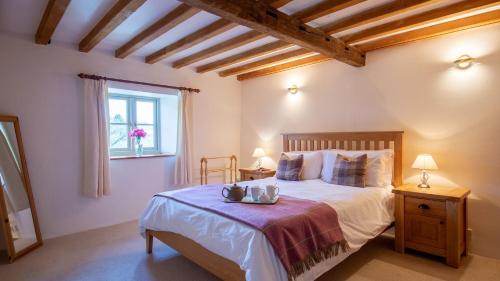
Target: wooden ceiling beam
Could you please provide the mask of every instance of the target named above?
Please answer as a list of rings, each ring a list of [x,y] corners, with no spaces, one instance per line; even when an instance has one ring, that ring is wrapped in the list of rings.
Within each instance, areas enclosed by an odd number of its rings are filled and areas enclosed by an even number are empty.
[[[208,48],[201,51],[192,55],[185,57],[173,62],[172,67],[175,68],[180,68],[191,64],[204,59],[233,49],[266,37],[268,35],[255,31],[250,31],[243,34]]]
[[[266,55],[282,50],[287,49],[294,45],[283,41],[276,41],[259,47],[246,51],[242,53],[236,54],[223,59],[210,63],[197,67],[196,70],[199,73],[203,73],[225,67],[234,64],[239,63],[258,57]]]
[[[388,13],[392,13],[393,15],[397,13],[408,11],[408,9],[414,9],[421,6],[425,2],[432,2],[430,1],[395,1],[388,4],[376,7],[371,9],[366,12],[362,12],[359,14],[353,16],[353,18],[363,19],[364,21],[368,21],[368,19],[373,20],[380,20],[384,11],[388,11]],[[326,28],[322,27],[321,29],[326,30],[329,28],[327,24]],[[270,59],[267,63],[271,64],[274,62]],[[294,54],[291,52],[283,54],[285,56],[289,54]],[[279,63],[279,58],[277,58],[277,61],[273,63]],[[245,65],[242,65],[241,68],[245,68]],[[340,39],[344,42],[344,37]]]
[[[219,19],[213,23],[195,32],[190,34],[179,40],[151,54],[146,57],[146,63],[152,64],[157,62],[175,53],[189,48],[201,42],[211,38],[220,34],[237,26],[239,24],[223,19]]]
[[[200,66],[195,70],[199,73],[202,73],[214,70],[234,64],[246,61],[257,57],[262,56],[291,47],[294,44],[287,43],[282,41],[280,42],[275,42],[238,54],[207,64]],[[300,19],[305,22],[309,19],[314,18],[318,18],[324,15],[326,10],[330,13],[352,6],[363,1],[334,1],[326,0],[315,5],[308,9],[293,14],[292,16]],[[219,53],[209,51],[210,47],[207,51],[212,56]]]
[[[167,32],[181,23],[190,18],[196,14],[201,11],[201,10],[182,3],[173,10],[168,13],[163,17],[137,35],[115,51],[115,57],[120,58],[124,58],[131,54],[139,49]]]
[[[38,44],[49,44],[52,36],[56,28],[64,14],[71,0],[49,0],[38,28],[37,32],[35,36],[35,42]]]
[[[382,48],[403,44],[415,41],[434,37],[450,33],[486,25],[500,22],[500,10],[496,10],[484,13],[459,19],[423,28],[414,30],[383,38],[378,40],[372,41],[359,45],[360,48],[366,51],[371,51]]]
[[[500,10],[496,10],[455,20],[402,33],[365,43],[359,45],[359,48],[367,52],[383,48],[407,43],[419,40],[430,38],[463,30],[496,23],[500,23]],[[330,59],[326,57],[323,60],[320,55],[316,55],[287,63],[273,66],[238,75],[238,80],[244,80],[267,75],[320,62]],[[466,6],[472,9],[473,5],[478,5],[482,4],[488,6],[484,8],[490,7],[487,1],[477,0],[477,4],[469,3]],[[465,3],[457,3],[462,5]]]
[[[365,62],[365,58],[364,54],[354,47],[347,45],[343,42],[326,34],[322,31],[304,24],[298,19],[292,17],[262,2],[249,0],[180,0],[183,2],[219,16],[223,18],[243,25],[263,33],[267,33],[282,40],[322,54],[327,56],[357,67],[364,66]]]
[[[378,6],[328,24],[321,28],[326,34],[334,34],[340,32],[377,21],[400,14],[414,10],[437,2],[440,0],[396,0],[386,4]]]
[[[280,64],[299,59],[307,57],[316,54],[306,49],[301,48],[301,49],[294,50],[289,52],[280,54],[267,58],[240,66],[224,70],[218,73],[220,77],[226,77],[231,75],[235,75],[252,71],[260,69],[265,68],[278,64]]]
[[[320,63],[332,59],[328,57],[320,54],[308,57],[294,61],[274,66],[263,69],[250,72],[238,75],[237,78],[240,81],[251,79],[276,73],[292,69],[302,67],[309,65]]]
[[[104,16],[84,38],[79,44],[79,50],[82,52],[88,52],[92,49],[101,41],[123,22],[143,4],[144,4],[146,0],[119,0]]]
[[[336,12],[350,7],[366,1],[367,0],[325,0],[321,2],[296,13],[292,16],[299,18],[304,22],[309,22],[319,18]]]
[[[205,49],[199,52],[183,58],[174,62],[171,67],[180,68],[192,64],[207,58],[214,56],[241,46],[248,43],[254,42],[267,36],[267,34],[254,31],[250,31],[237,37]],[[311,21],[322,16],[354,5],[366,0],[325,0],[309,8],[294,14],[292,16],[304,22]],[[276,4],[272,6],[276,7]]]
[[[220,34],[229,30],[239,25],[238,24],[224,19],[220,19],[209,25],[199,30],[194,32],[175,42],[151,54],[146,57],[146,63],[152,64],[157,62],[161,60],[178,52],[182,51]],[[266,0],[266,4],[267,3],[274,7],[280,7],[292,1],[290,0]]]
[[[368,40],[393,33],[405,30],[438,21],[458,16],[495,6],[500,4],[500,0],[480,0],[472,1],[467,0],[456,3],[439,8],[428,11],[412,16],[377,26],[352,34],[341,37],[340,39],[350,44],[355,44],[359,42]]]

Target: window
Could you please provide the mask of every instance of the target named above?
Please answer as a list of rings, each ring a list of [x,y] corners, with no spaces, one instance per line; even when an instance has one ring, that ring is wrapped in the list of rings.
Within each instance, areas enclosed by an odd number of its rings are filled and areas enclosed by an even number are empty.
[[[136,143],[129,137],[128,133],[135,128],[142,128],[146,133],[146,137],[142,139],[144,154],[160,154],[160,98],[134,95],[120,94],[110,92],[108,99],[109,111],[109,132],[110,152],[112,156],[135,155]]]
[[[112,157],[123,156],[135,156],[136,144],[133,139],[129,137],[128,133],[135,128],[142,128],[148,134],[142,140],[144,155],[163,154],[171,155],[176,153],[178,121],[179,98],[177,90],[163,89],[159,89],[155,87],[150,87],[125,85],[113,82],[109,84],[108,91],[109,131],[110,153]]]

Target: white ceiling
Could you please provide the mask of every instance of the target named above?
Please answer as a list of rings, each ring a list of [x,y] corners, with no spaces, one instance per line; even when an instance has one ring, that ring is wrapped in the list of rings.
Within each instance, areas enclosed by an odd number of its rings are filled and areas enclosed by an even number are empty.
[[[70,44],[76,47],[80,41],[117,0],[72,0],[53,36],[52,40],[54,44]],[[148,0],[142,6],[102,41],[95,48],[112,52],[125,43],[134,36],[176,7],[180,3],[174,0]],[[0,0],[0,31],[34,36],[48,0]],[[144,57],[217,20],[217,16],[204,12],[200,12],[150,43],[133,54],[135,56]],[[178,59],[197,52],[221,42],[247,32],[249,28],[239,26],[165,59],[163,63],[168,65]],[[347,17],[364,10],[387,3],[394,0],[369,0],[362,3],[330,15],[325,16],[309,23],[313,26],[318,27],[339,19]],[[378,24],[398,19],[442,6],[461,1],[462,0],[444,0],[438,3],[407,13],[393,17],[336,35],[337,36],[343,35],[371,27]],[[191,68],[251,49],[277,39],[271,37],[267,37],[250,44],[232,50],[189,66]],[[323,0],[296,0],[279,9],[286,13],[291,14],[322,1]]]

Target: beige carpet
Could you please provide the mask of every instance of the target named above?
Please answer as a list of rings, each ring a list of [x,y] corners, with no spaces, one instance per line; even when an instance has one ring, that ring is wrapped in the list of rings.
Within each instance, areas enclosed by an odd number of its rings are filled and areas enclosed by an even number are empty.
[[[72,280],[113,281],[138,280],[142,281],[155,280],[176,280],[183,281],[214,280],[218,279],[181,256],[166,246],[156,241],[153,255],[146,255],[144,241],[137,233],[137,224],[133,222],[105,228],[89,231],[45,241],[44,246],[11,264],[6,264],[6,259],[3,255],[0,264],[0,280],[5,281],[30,280],[37,281],[52,280],[56,281]],[[360,281],[381,280],[385,281],[398,280],[410,281],[425,280],[500,280],[500,260],[491,259],[473,255],[468,256],[459,270],[444,265],[441,260],[425,255],[413,253],[401,255],[392,250],[392,239],[388,237],[380,237],[366,245],[358,252],[324,275],[318,280],[353,280]]]

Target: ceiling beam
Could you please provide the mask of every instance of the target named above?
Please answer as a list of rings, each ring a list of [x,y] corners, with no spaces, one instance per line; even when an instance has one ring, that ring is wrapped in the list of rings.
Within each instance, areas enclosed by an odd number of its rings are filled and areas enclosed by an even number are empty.
[[[38,28],[37,32],[35,36],[35,42],[38,44],[49,44],[52,36],[57,26],[65,12],[71,0],[49,0]]]
[[[251,31],[237,37],[205,49],[199,52],[175,61],[171,66],[175,68],[180,68],[227,51],[266,37],[269,34]],[[330,13],[341,10],[364,1],[366,0],[325,0],[307,9],[293,14],[292,16],[304,22],[308,22],[327,14]]]
[[[378,49],[411,42],[442,35],[463,30],[500,22],[500,10],[497,10],[481,14],[451,21],[402,33],[359,45],[359,48],[367,52]],[[281,64],[268,68],[261,69],[251,72],[238,75],[238,80],[244,80],[271,74],[282,71],[307,65],[318,62],[324,61],[319,56],[314,56],[284,64]],[[482,2],[485,6],[487,1],[477,0],[477,2]]]
[[[374,17],[380,20],[380,13],[383,11],[388,11],[393,14],[398,13],[404,11],[408,11],[408,9],[413,9],[417,6],[422,5],[422,3],[418,3],[415,1],[396,1],[390,3],[386,5],[379,6],[372,9],[368,10],[368,12],[361,12],[361,15],[365,15],[358,18],[356,14],[352,17],[363,19],[366,21],[369,17],[371,19]],[[277,61],[273,62],[271,58],[268,62],[269,64],[276,63],[280,63],[279,57],[276,57]],[[282,55],[286,56],[294,53],[289,52]],[[239,67],[246,67],[244,65]],[[322,27],[321,29],[326,30]],[[341,40],[344,41],[342,37]],[[260,68],[265,68],[264,66]],[[483,1],[485,0],[478,0]],[[297,57],[300,58],[302,57]]]
[[[334,34],[340,32],[377,21],[400,14],[407,12],[438,2],[440,0],[397,0],[375,7],[328,24],[321,28],[326,34]]]
[[[306,49],[301,48],[301,49],[294,50],[289,52],[280,54],[267,58],[253,62],[243,65],[221,71],[217,74],[222,77],[226,77],[231,75],[235,75],[252,71],[260,69],[265,68],[278,64],[280,64],[299,59],[314,55],[315,53],[310,51]]]
[[[480,0],[472,1],[467,0],[456,3],[439,8],[428,11],[412,16],[363,30],[359,32],[341,37],[340,39],[350,44],[354,44],[359,42],[368,40],[415,27],[447,19],[494,6],[500,4],[500,0]]]
[[[331,58],[325,56],[320,54],[308,57],[294,61],[274,66],[263,69],[250,72],[238,75],[237,78],[240,81],[251,79],[276,73],[292,69],[322,62],[329,60],[331,60]]]
[[[179,40],[151,54],[146,57],[146,63],[152,64],[157,62],[175,53],[189,48],[201,42],[211,38],[233,28],[239,24],[223,19],[219,19],[213,23],[195,32],[190,34]]]
[[[181,0],[181,1],[209,12],[217,15],[225,19],[233,21],[263,33],[267,33],[284,41],[298,45],[305,48],[354,66],[364,66],[365,62],[364,54],[354,47],[347,45],[343,42],[326,34],[321,30],[303,24],[300,20],[287,15],[268,5],[262,2],[249,0]]]
[[[309,22],[319,18],[336,12],[366,1],[367,0],[325,0],[321,2],[296,13],[292,16],[299,18],[304,22]]]
[[[214,62],[203,65],[196,68],[197,73],[203,73],[225,67],[234,64],[239,63],[258,57],[266,55],[282,50],[287,49],[294,45],[283,41],[276,41],[259,47],[246,51],[242,53],[236,54]]]
[[[189,56],[185,57],[173,62],[172,67],[175,68],[180,68],[191,64],[204,59],[244,45],[266,37],[268,35],[255,31],[250,31],[243,34],[228,40]]]
[[[221,19],[199,30],[194,32],[175,42],[151,54],[146,57],[146,63],[152,64],[157,62],[161,60],[178,52],[182,51],[220,34],[239,25],[228,20]],[[290,0],[266,0],[264,1],[274,7],[280,7],[292,1]]]
[[[124,58],[131,54],[170,30],[181,23],[190,18],[202,10],[198,9],[182,3],[173,10],[168,13],[163,17],[137,35],[115,51],[115,57],[120,58]]]
[[[101,41],[123,22],[143,4],[144,4],[146,0],[119,0],[104,16],[84,38],[79,44],[79,50],[82,52],[88,52],[92,49]]]
[[[391,46],[398,45],[415,41],[425,39],[450,33],[486,25],[500,22],[500,10],[496,10],[484,13],[451,21],[440,24],[418,29],[372,41],[359,45],[360,48],[366,51],[370,51]]]

